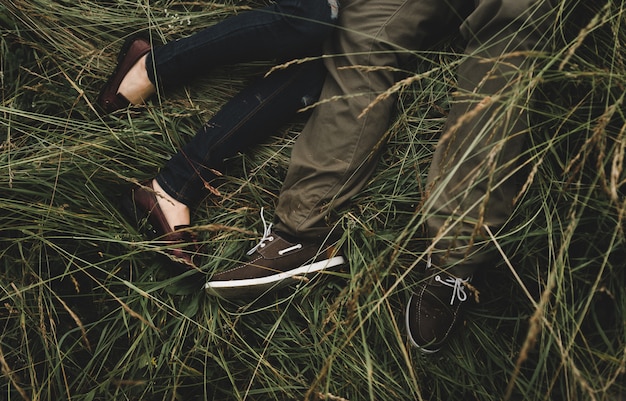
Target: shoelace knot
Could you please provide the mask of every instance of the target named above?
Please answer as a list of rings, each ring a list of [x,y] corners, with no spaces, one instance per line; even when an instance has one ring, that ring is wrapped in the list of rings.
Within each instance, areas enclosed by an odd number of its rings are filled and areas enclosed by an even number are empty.
[[[471,279],[463,279],[449,276],[443,280],[440,275],[436,275],[434,280],[452,288],[452,296],[450,301],[450,305],[454,304],[455,298],[462,302],[466,301],[468,297],[465,291],[465,284]]]

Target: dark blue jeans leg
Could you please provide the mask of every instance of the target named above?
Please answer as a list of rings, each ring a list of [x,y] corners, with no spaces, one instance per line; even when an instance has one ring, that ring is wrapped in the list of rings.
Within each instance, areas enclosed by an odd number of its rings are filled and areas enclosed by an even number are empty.
[[[197,133],[191,140],[167,162],[156,178],[161,187],[173,197],[188,206],[193,207],[207,195],[207,190],[216,179],[215,170],[223,171],[225,164],[224,160],[265,139],[292,118],[304,106],[318,99],[326,72],[322,60],[316,60],[275,72],[257,81],[246,88],[224,105],[222,109],[206,124]]]
[[[153,83],[164,86],[173,86],[182,84],[216,66],[258,60],[286,60],[320,53],[321,45],[332,30],[337,18],[337,8],[330,4],[336,4],[336,0],[279,0],[266,7],[244,12],[226,19],[192,35],[155,48],[147,58],[146,65],[150,79]]]

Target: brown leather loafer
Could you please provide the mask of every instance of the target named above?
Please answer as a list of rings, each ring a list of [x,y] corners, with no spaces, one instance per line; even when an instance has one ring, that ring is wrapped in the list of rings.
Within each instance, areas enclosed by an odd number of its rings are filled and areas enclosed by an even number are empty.
[[[152,186],[152,180],[132,187],[129,194],[123,199],[122,207],[124,212],[137,222],[146,220],[147,224],[146,228],[149,236],[153,239],[159,241],[168,246],[163,250],[176,268],[182,268],[186,270],[197,269],[196,259],[199,259],[199,248],[197,238],[188,225],[182,225],[171,228],[164,215],[160,207],[154,190]]]
[[[126,108],[131,104],[123,95],[118,93],[119,86],[128,72],[136,63],[140,59],[151,50],[150,42],[144,38],[140,37],[133,37],[126,40],[118,55],[118,63],[114,71],[102,89],[97,99],[97,103],[105,113],[111,113],[118,110]]]

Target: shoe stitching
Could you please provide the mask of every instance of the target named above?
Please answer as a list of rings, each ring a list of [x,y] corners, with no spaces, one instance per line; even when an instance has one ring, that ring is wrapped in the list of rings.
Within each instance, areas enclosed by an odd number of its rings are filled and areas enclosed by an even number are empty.
[[[418,327],[421,327],[421,321],[422,323],[421,315],[420,311],[422,310],[422,305],[423,295],[425,291],[425,286],[422,286],[420,291],[418,295],[418,301],[416,311],[417,319],[418,323]],[[420,330],[417,334],[418,334],[421,340],[425,340],[422,337]]]
[[[417,346],[425,351],[432,352],[437,352],[441,348],[437,347],[446,339],[455,323],[458,309],[458,306],[453,313],[453,317],[452,322],[441,339],[436,337],[431,341],[425,344],[421,345],[416,344]],[[422,322],[420,310],[422,310],[422,305],[423,295],[426,290],[426,286],[424,285],[418,295],[418,299],[416,311],[417,319],[418,323],[418,327],[422,327]],[[419,336],[420,341],[428,341],[422,336],[421,331],[418,330],[416,334]]]
[[[453,288],[453,294],[451,304],[452,306],[456,296],[461,302],[467,300],[467,295],[464,291],[465,287],[461,284],[468,282],[469,278],[464,280],[457,278],[449,277],[447,282],[441,279],[439,275],[437,275],[434,280]],[[427,350],[428,345],[435,345],[440,344],[448,337],[456,323],[461,303],[459,302],[456,307],[451,309],[452,320],[441,339],[435,338],[433,342],[419,347]],[[422,323],[421,315],[423,297],[426,290],[426,285],[423,285],[418,295],[416,311],[418,327],[421,327]],[[421,340],[425,340],[419,331],[417,333]],[[436,349],[432,351],[435,352],[440,349]]]
[[[235,271],[243,268],[253,264],[257,261],[264,258],[261,256],[258,257],[249,261],[248,262],[235,267],[220,273],[216,274],[216,276],[224,275],[228,273],[231,273]],[[213,280],[214,279],[210,280],[213,281]]]
[[[452,318],[453,316],[452,321],[448,327],[444,336],[442,340],[447,338],[451,332],[456,323],[458,315],[458,312],[460,308],[460,302],[454,310],[453,309]]]

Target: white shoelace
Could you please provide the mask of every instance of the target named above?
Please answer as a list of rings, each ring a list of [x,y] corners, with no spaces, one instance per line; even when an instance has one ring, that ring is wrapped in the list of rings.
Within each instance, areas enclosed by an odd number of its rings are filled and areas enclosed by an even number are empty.
[[[251,255],[259,249],[265,247],[266,242],[270,242],[274,240],[274,236],[271,235],[271,229],[274,223],[267,223],[264,217],[264,209],[262,206],[260,213],[264,228],[263,236],[257,244],[251,249],[247,253],[247,255]],[[281,256],[291,251],[296,250],[302,248],[302,244],[299,243],[279,251],[277,252]]]
[[[262,207],[260,211],[260,214],[264,229],[263,235],[259,242],[251,249],[247,253],[247,255],[251,255],[259,249],[264,247],[266,241],[270,242],[274,240],[274,238],[271,234],[271,230],[273,223],[267,224],[264,215],[264,208]]]
[[[450,276],[444,279],[442,279],[440,275],[436,275],[434,279],[439,282],[449,287],[453,288],[451,300],[450,305],[454,304],[455,298],[462,302],[467,300],[467,295],[465,291],[465,284],[471,279],[462,279]]]

